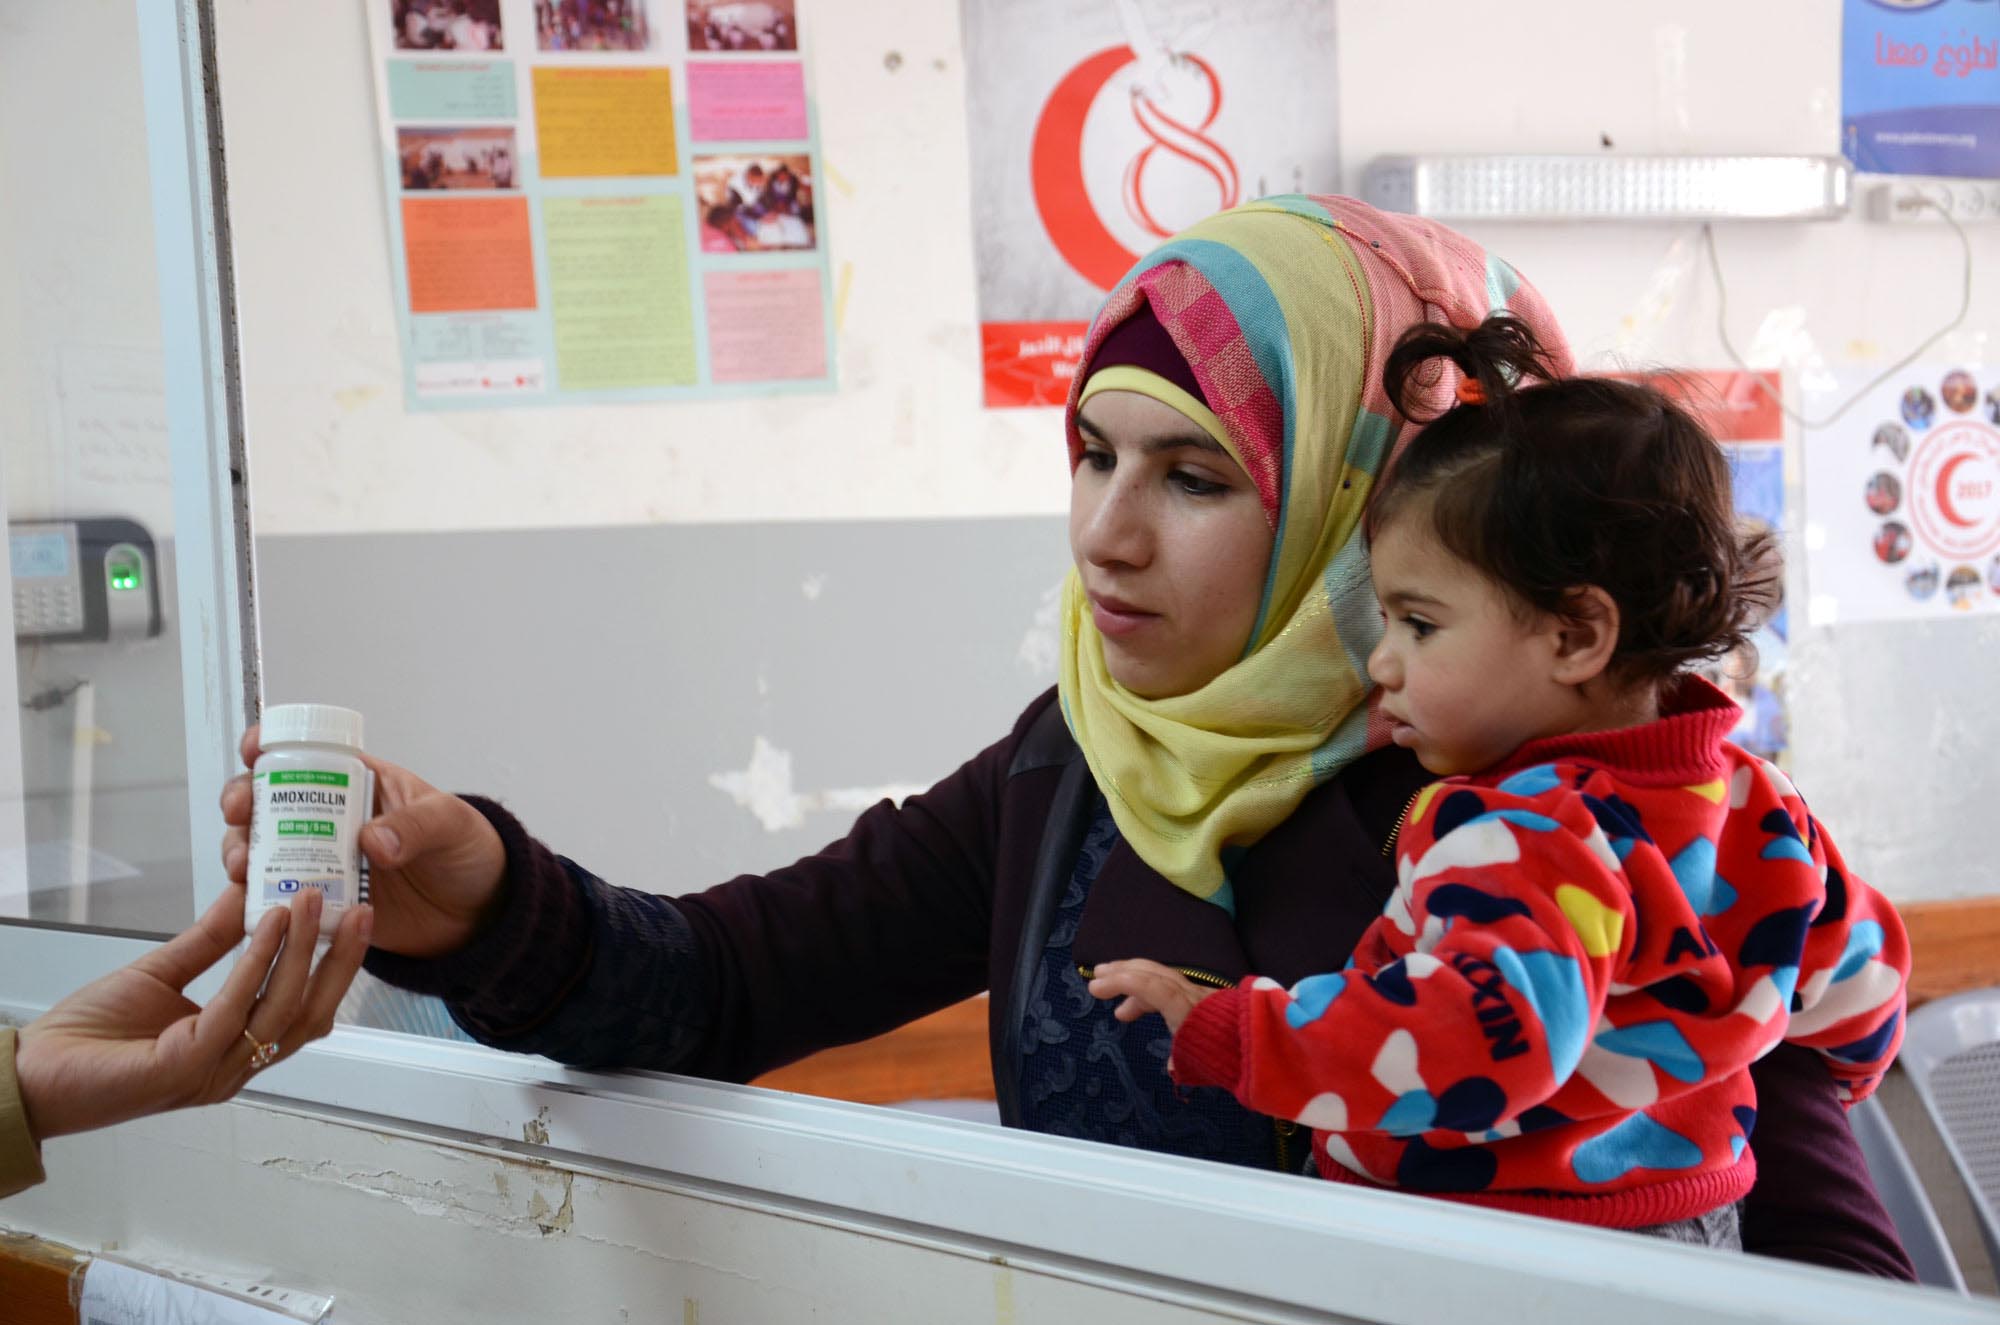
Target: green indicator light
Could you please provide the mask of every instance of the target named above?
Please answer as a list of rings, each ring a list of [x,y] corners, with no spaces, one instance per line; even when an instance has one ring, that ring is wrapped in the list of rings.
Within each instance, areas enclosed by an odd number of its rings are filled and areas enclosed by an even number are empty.
[[[138,588],[140,583],[140,575],[138,567],[130,563],[119,563],[108,568],[108,577],[110,585],[114,590],[133,590]]]

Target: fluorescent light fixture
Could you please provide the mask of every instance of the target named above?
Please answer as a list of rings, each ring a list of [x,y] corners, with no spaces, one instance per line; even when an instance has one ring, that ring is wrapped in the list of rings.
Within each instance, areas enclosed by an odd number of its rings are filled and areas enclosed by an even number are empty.
[[[1643,156],[1426,155],[1381,157],[1369,164],[1363,179],[1362,198],[1380,208],[1449,220],[1565,221],[1572,220],[1631,221],[1717,219],[1835,220],[1849,210],[1852,172],[1845,158],[1801,156]]]

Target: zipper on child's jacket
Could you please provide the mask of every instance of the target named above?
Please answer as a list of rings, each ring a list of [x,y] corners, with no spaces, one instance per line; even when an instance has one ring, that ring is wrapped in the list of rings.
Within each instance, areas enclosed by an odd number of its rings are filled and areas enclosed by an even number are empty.
[[[1381,851],[1384,858],[1393,858],[1393,852],[1405,822],[1420,796],[1429,784],[1412,793],[1396,820],[1389,835],[1383,844]]]
[[[1293,1172],[1291,1157],[1291,1140],[1300,1125],[1294,1121],[1272,1117],[1271,1121],[1274,1131],[1276,1150],[1276,1168],[1282,1172]],[[1198,968],[1182,966],[1172,968],[1194,983],[1217,989],[1234,988],[1234,982]],[[1076,969],[1086,981],[1094,978],[1094,968],[1078,964]]]

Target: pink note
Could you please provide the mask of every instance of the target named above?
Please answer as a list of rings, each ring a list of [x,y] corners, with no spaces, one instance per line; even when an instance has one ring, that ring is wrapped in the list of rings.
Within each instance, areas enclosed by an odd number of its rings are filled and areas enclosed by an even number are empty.
[[[695,143],[805,140],[808,134],[803,63],[794,62],[749,62],[689,61],[687,69],[690,140]]]
[[[718,384],[823,379],[828,375],[826,326],[824,320],[820,270],[813,268],[759,271],[710,271],[703,276],[712,381]]]

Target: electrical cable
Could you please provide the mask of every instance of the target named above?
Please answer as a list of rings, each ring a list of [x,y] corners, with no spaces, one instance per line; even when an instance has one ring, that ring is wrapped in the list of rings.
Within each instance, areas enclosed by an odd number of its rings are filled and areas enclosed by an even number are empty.
[[[1972,294],[1973,251],[1962,225],[1940,204],[1929,197],[1913,196],[1899,206],[1927,206],[1937,210],[1959,239],[1963,252],[1962,298],[1957,314],[1909,353],[1856,390],[1831,413],[1819,420],[1808,419],[1788,406],[1764,378],[1762,371],[1751,368],[1730,340],[1727,328],[1727,292],[1711,222],[1702,225],[1702,236],[1718,299],[1717,330],[1724,351],[1778,407],[1783,414],[1807,430],[1818,430],[1831,426],[1860,400],[1918,360],[1926,351],[1964,322],[1971,308]]]

